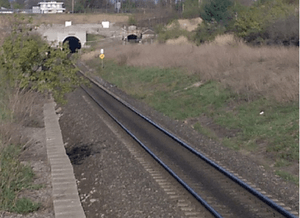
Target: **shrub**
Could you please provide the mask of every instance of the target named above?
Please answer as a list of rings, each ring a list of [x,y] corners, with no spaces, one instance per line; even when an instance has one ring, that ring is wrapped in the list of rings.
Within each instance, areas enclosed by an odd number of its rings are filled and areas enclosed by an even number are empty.
[[[213,41],[217,35],[219,35],[225,32],[225,27],[221,25],[216,22],[209,22],[211,23],[206,22],[202,22],[198,27],[194,36],[194,42],[198,45],[206,42]]]
[[[185,36],[188,38],[190,38],[190,34],[188,31],[181,29],[178,21],[173,21],[171,25],[169,27],[165,27],[161,25],[158,25],[156,28],[157,33],[158,31],[158,41],[160,42],[164,42],[168,40],[169,39],[175,39],[179,37],[180,36]]]
[[[201,6],[200,15],[204,22],[202,22],[197,29],[194,38],[194,40],[198,46],[201,42],[202,43],[214,40],[216,36],[224,33],[232,31],[234,25],[235,19],[237,12],[244,10],[244,6],[238,2],[234,2],[231,0],[212,0],[210,1],[206,0]]]
[[[299,17],[297,16],[293,16],[293,15],[283,19],[278,19],[269,24],[266,28],[263,35],[265,38],[267,44],[275,44],[290,45],[294,45],[299,46]]]
[[[128,25],[137,25],[137,22],[134,16],[132,15],[131,15],[128,20]]]
[[[266,0],[263,1],[259,1],[248,9],[242,11],[238,16],[236,21],[234,25],[235,31],[236,36],[243,38],[246,42],[250,42],[256,44],[261,44],[265,42],[269,37],[276,41],[280,41],[278,39],[279,35],[283,36],[285,30],[284,25],[292,19],[291,17],[295,17],[295,6],[287,4],[282,0],[276,0],[274,1]],[[296,29],[295,24],[299,25],[294,20],[291,25]],[[286,37],[281,37],[284,41]],[[294,36],[293,30],[291,34]]]

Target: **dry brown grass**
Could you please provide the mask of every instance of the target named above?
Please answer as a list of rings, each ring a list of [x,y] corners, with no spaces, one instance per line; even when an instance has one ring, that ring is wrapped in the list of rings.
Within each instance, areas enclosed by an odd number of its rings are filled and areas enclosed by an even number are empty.
[[[280,102],[293,101],[298,101],[299,95],[299,52],[297,47],[250,47],[242,43],[237,43],[234,45],[224,45],[212,44],[202,45],[198,47],[193,45],[167,45],[163,44],[149,45],[135,45],[117,46],[106,51],[106,58],[117,58],[117,61],[122,62],[125,60],[126,64],[136,66],[153,66],[165,68],[173,68],[175,67],[185,69],[186,74],[193,74],[199,76],[200,81],[215,80],[220,82],[226,87],[230,87],[237,93],[246,95],[250,98],[251,96],[262,95],[268,98],[273,98]]]
[[[237,43],[235,38],[233,34],[224,34],[222,35],[217,35],[213,42],[210,43],[212,44],[221,46],[230,45],[236,45]]]
[[[9,96],[6,102],[6,110],[10,111],[11,118],[9,116],[4,120],[0,120],[0,148],[12,144],[18,145],[23,144],[24,146],[27,142],[27,138],[21,135],[21,129],[25,126],[29,126],[36,127],[44,124],[38,123],[37,122],[38,119],[36,115],[41,113],[37,113],[37,110],[41,110],[45,100],[41,94],[32,91],[20,92],[15,89],[15,92],[10,94],[7,93]]]
[[[191,44],[192,46],[191,42],[188,41],[187,37],[183,36],[181,36],[175,39],[168,39],[166,42],[167,45],[175,45],[173,44],[180,45],[184,45]]]
[[[34,107],[33,107],[39,96],[39,94],[33,91],[25,91],[21,92],[17,90],[11,95],[10,96],[8,105],[12,114],[13,114],[14,120],[18,122],[19,123],[23,123],[26,118],[34,116],[35,112]]]

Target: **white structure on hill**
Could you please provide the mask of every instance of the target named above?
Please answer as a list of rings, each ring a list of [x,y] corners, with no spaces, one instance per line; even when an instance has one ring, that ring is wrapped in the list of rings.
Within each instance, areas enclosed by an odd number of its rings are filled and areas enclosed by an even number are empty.
[[[39,13],[44,13],[42,14],[51,13],[63,13],[65,12],[65,8],[63,8],[63,2],[60,2],[53,1],[49,2],[40,2],[38,3],[40,11]]]

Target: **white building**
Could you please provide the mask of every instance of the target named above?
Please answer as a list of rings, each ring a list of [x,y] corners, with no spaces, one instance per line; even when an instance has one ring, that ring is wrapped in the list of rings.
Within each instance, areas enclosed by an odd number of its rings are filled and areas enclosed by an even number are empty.
[[[38,6],[33,6],[32,9],[32,13],[41,13],[40,7]]]
[[[65,8],[63,8],[63,2],[60,2],[52,1],[50,2],[40,2],[38,3],[40,11],[40,13],[63,13],[65,12]]]

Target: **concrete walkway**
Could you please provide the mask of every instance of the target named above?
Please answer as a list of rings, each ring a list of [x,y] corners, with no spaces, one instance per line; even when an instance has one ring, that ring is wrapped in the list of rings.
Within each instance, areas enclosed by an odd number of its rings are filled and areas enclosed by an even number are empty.
[[[46,134],[46,141],[47,153],[50,164],[51,169],[52,185],[52,194],[54,210],[55,214],[55,218],[86,218],[78,195],[77,186],[75,179],[72,165],[66,153],[63,142],[60,128],[58,120],[58,117],[55,112],[55,105],[54,100],[50,102],[45,104],[44,107],[44,118]]]

